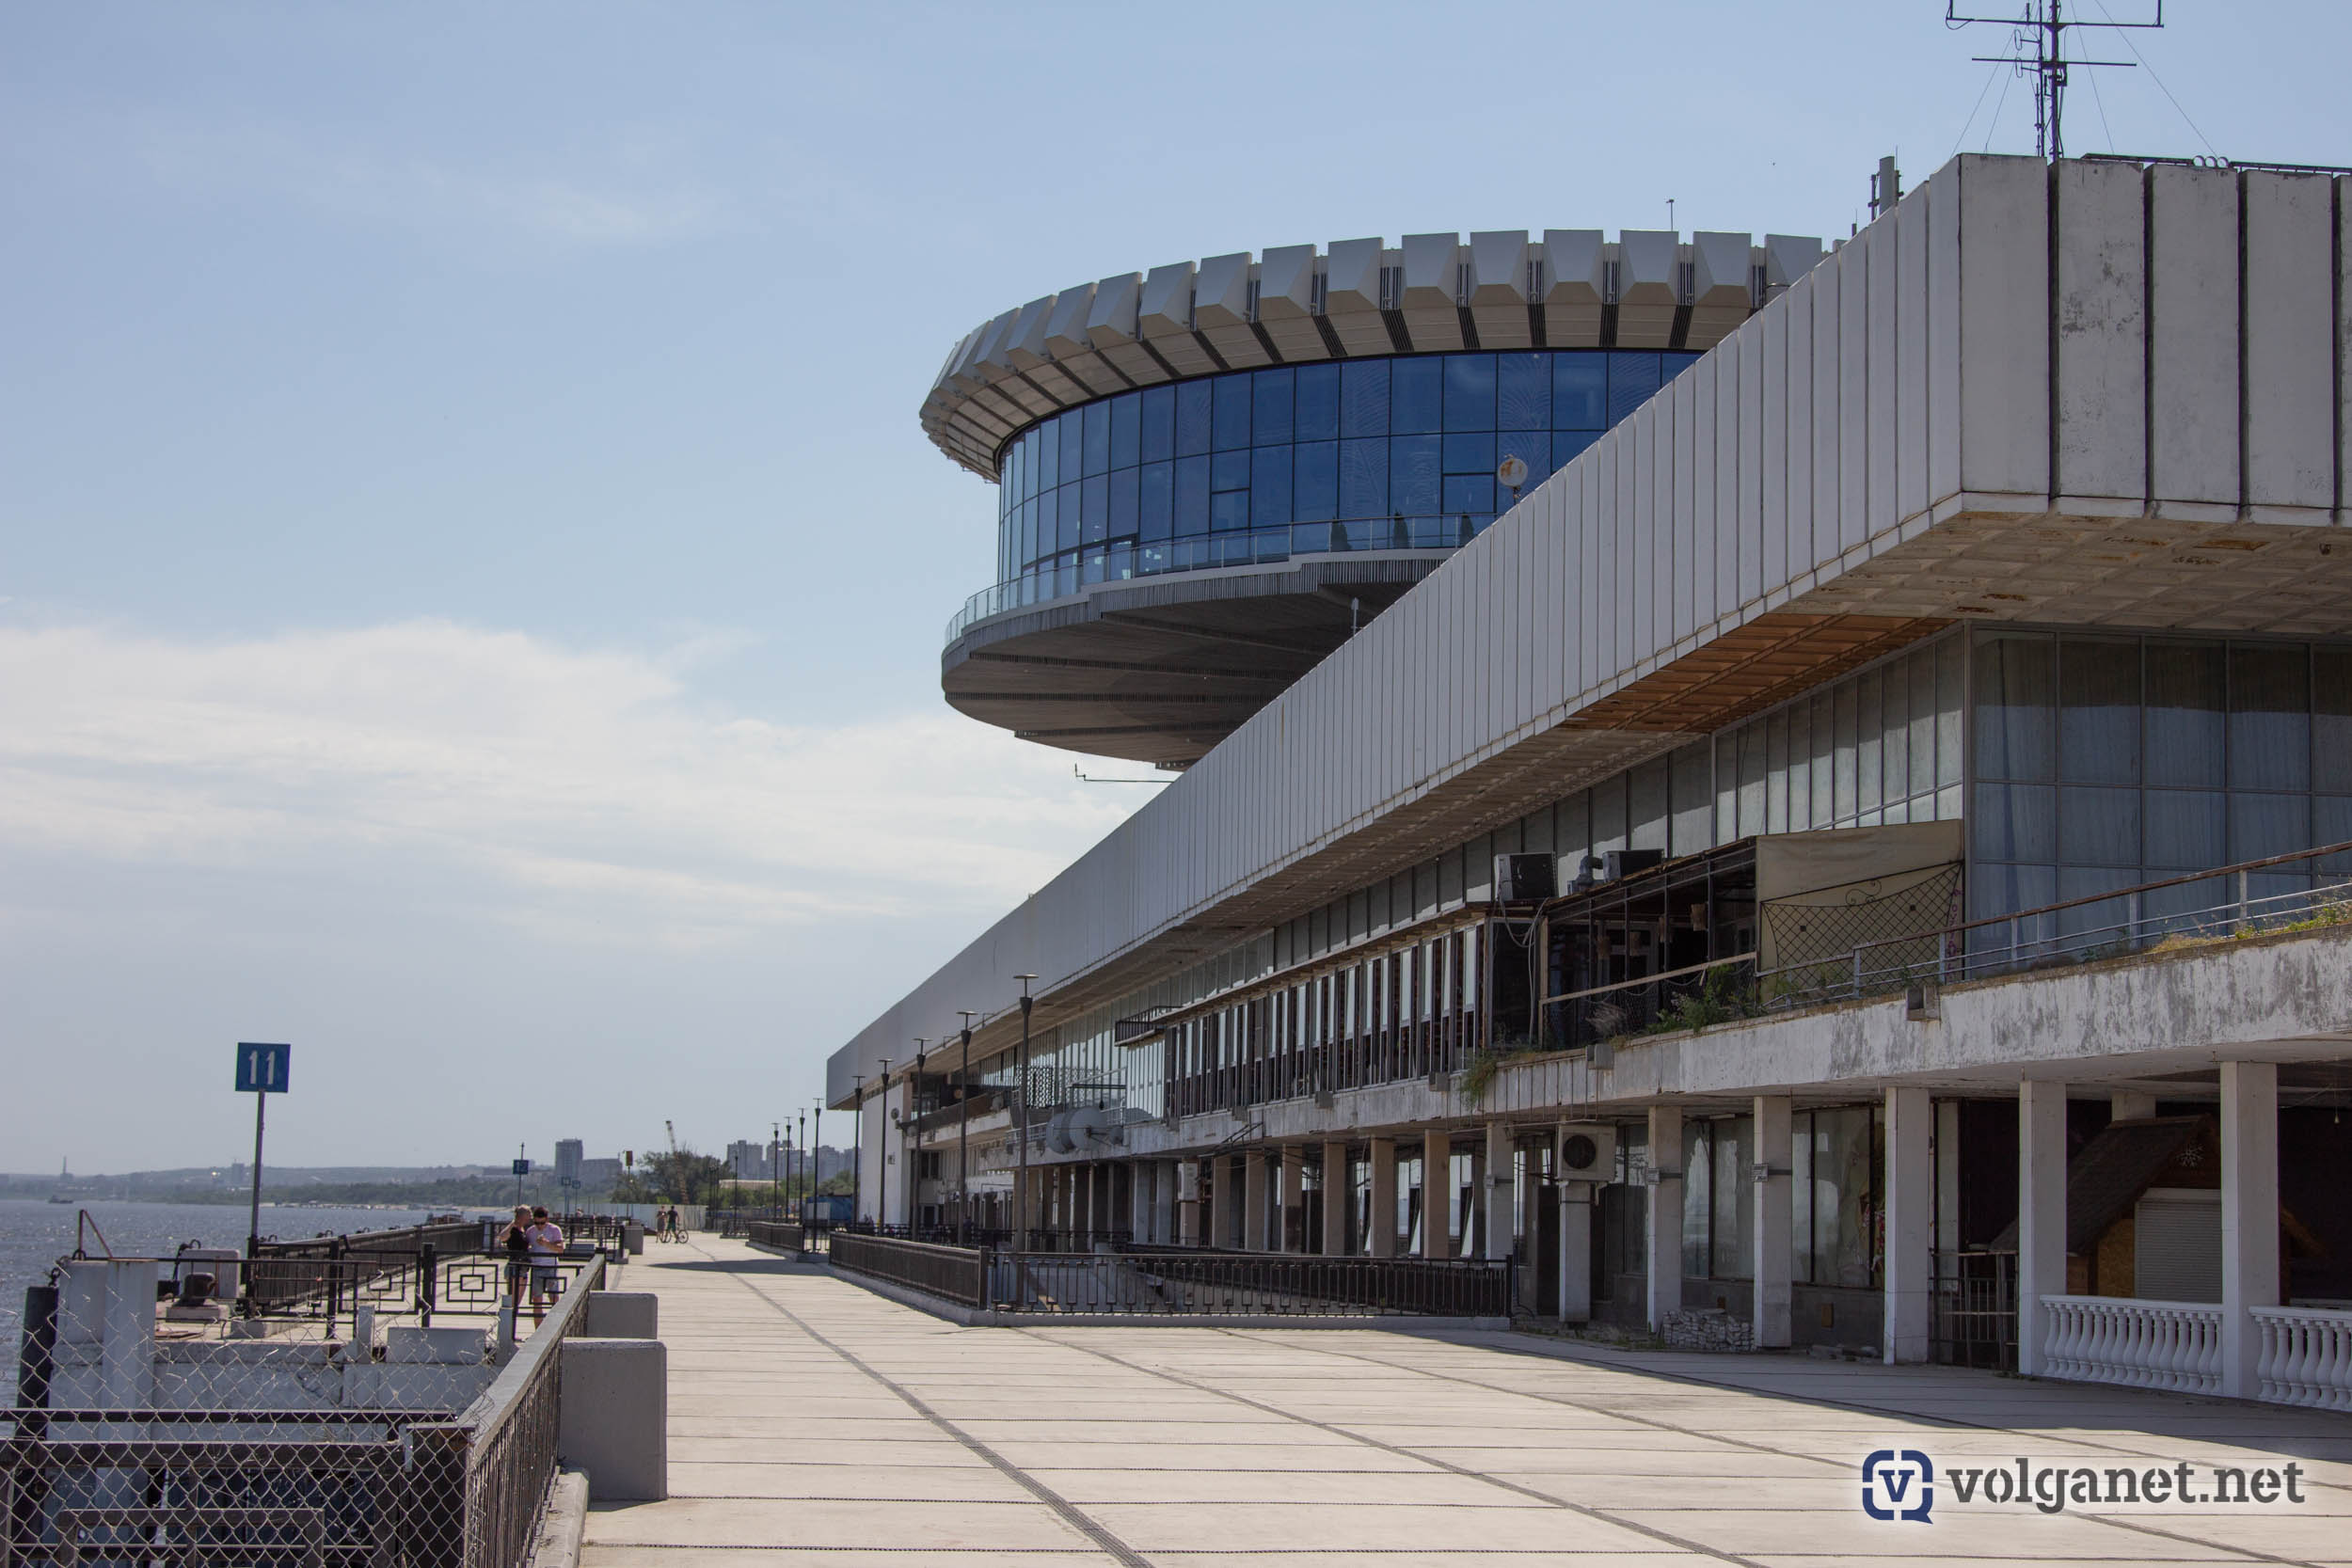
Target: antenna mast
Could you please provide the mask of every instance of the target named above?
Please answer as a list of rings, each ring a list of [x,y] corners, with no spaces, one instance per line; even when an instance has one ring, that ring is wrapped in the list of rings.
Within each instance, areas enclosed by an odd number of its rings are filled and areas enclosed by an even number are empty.
[[[2062,126],[2063,97],[2072,67],[2135,69],[2136,62],[2069,58],[2064,55],[2064,33],[2070,29],[2090,27],[2127,30],[2162,28],[2162,0],[2153,0],[2154,15],[2150,21],[2089,22],[2063,17],[2061,0],[2027,0],[2022,15],[2011,17],[1964,15],[1957,12],[1958,0],[1947,0],[1947,24],[1949,29],[1970,24],[1993,24],[2010,28],[2010,55],[1972,57],[1979,63],[2011,64],[2021,73],[2035,76],[2036,150],[2038,155],[2052,160],[2064,156]]]

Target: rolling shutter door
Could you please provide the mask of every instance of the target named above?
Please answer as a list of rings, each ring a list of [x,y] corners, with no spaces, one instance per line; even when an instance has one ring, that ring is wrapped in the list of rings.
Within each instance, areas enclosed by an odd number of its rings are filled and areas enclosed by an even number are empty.
[[[2136,1209],[2136,1295],[2141,1299],[2216,1304],[2222,1298],[2221,1239],[2221,1209],[2217,1195],[2177,1191],[2143,1196]]]

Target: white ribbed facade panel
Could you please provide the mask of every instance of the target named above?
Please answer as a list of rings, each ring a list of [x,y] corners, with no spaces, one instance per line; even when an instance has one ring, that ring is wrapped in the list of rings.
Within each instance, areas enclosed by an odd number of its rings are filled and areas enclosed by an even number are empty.
[[[2067,165],[1971,155],[1956,160],[1772,302],[1697,367],[1599,439],[1059,876],[877,1020],[832,1060],[828,1098],[839,1102],[877,1058],[953,1031],[957,1008],[1006,1009],[1017,970],[1040,973],[1042,995],[1152,946],[1150,974],[1159,977],[1269,925],[1263,899],[1240,922],[1219,909],[1413,805],[1446,806],[1482,786],[1474,771],[1770,610],[2346,631],[2345,548],[2319,551],[2345,526],[2346,373],[2345,181],[2281,174]],[[1146,288],[1145,318],[1172,324],[1181,296]],[[2235,241],[2242,207],[2247,242],[2242,334]],[[1271,917],[1284,919],[1330,895],[1320,891]]]

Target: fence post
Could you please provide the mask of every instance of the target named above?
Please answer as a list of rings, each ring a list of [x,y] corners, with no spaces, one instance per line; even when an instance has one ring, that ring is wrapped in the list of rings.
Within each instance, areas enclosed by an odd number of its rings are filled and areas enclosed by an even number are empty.
[[[419,1251],[418,1307],[421,1326],[430,1327],[432,1314],[437,1304],[437,1249],[434,1243],[427,1242],[420,1244]]]

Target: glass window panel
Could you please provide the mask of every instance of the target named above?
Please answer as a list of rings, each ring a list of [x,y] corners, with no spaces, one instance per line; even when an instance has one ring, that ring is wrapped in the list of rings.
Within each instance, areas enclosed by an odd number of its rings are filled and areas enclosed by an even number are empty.
[[[2131,886],[2139,879],[2136,868],[2063,866],[2058,869],[2058,899],[2073,900]],[[2129,899],[2114,899],[2087,904],[2058,911],[2055,918],[2058,934],[2069,936],[2114,930],[2132,919]]]
[[[1057,478],[1059,483],[1073,483],[1084,476],[1084,425],[1083,411],[1074,411],[1057,418],[1055,422],[1059,430],[1059,462]]]
[[[1667,815],[1670,759],[1661,758],[1632,769],[1628,776],[1630,819],[1629,835],[1630,847],[1667,850],[1669,844]]]
[[[2055,738],[2052,707],[2055,689],[2054,644],[2047,635],[1994,635],[1985,636],[1975,647],[1975,681],[1977,771],[1982,778],[2047,779],[2055,765]]]
[[[1753,1185],[1747,1168],[1753,1164],[1754,1133],[1751,1117],[1716,1121],[1712,1128],[1713,1186],[1711,1223],[1712,1256],[1710,1272],[1713,1276],[1744,1279],[1753,1276],[1752,1249],[1750,1243]]]
[[[1177,386],[1176,451],[1179,455],[1194,455],[1210,451],[1213,422],[1213,384],[1203,380],[1182,383]]]
[[[2310,798],[2297,794],[2264,794],[2233,791],[2230,795],[2230,860],[2235,862],[2280,854],[2312,847]]]
[[[1180,457],[1174,465],[1175,536],[1183,537],[1205,534],[1209,528],[1210,490],[1210,464],[1207,456]]]
[[[1751,722],[1740,727],[1737,739],[1737,836],[1749,836],[1767,831],[1768,736],[1780,722],[1776,716],[1772,721]]]
[[[1299,521],[1327,521],[1338,516],[1338,442],[1328,440],[1302,443],[1295,449],[1293,519]]]
[[[1881,684],[1883,799],[1887,803],[1906,799],[1911,791],[1909,741],[1910,696],[1909,661],[1900,659],[1883,667]]]
[[[2319,646],[2312,649],[2313,731],[2312,741],[2313,788],[2321,791],[2352,792],[2352,648]]]
[[[1127,393],[1113,399],[1110,404],[1110,466],[1114,468],[1132,467],[1140,461],[1140,427],[1142,393]]]
[[[1551,370],[1546,354],[1502,354],[1495,356],[1497,416],[1497,429],[1526,431],[1548,430],[1551,422]]]
[[[1397,514],[1425,515],[1435,514],[1439,507],[1440,439],[1439,436],[1399,436],[1390,440],[1390,498],[1391,510]]]
[[[1629,848],[1627,814],[1628,808],[1627,779],[1621,775],[1592,788],[1592,852],[1597,856],[1605,855],[1609,850]]]
[[[2063,787],[2059,792],[2058,858],[2069,865],[2137,866],[2140,863],[2140,795],[2137,789],[2111,787]],[[2006,858],[2034,858],[2030,854]]]
[[[2057,853],[2055,793],[2050,786],[1987,783],[1976,785],[1976,812],[1973,826],[1974,847],[1977,858],[1989,861],[2053,861]]]
[[[1702,356],[1696,353],[1677,351],[1661,354],[1661,381],[1670,381],[1695,364]]]
[[[1251,454],[1246,450],[1216,452],[1212,458],[1212,491],[1247,490],[1249,481]]]
[[[1867,1289],[1872,1283],[1876,1223],[1871,1151],[1871,1114],[1867,1106],[1814,1112],[1813,1192],[1815,1255],[1813,1268],[1816,1284]]]
[[[2227,797],[2220,792],[2152,789],[2144,792],[2144,863],[2153,870],[2175,871],[2202,869],[2227,863]]]
[[[1293,520],[1291,503],[1293,451],[1292,446],[1261,446],[1250,453],[1250,515],[1253,528],[1285,527]]]
[[[1107,404],[1098,402],[1080,411],[1083,419],[1083,473],[1091,476],[1107,472],[1110,463],[1110,419]]]
[[[1556,472],[1565,467],[1599,439],[1600,432],[1567,432],[1554,434],[1552,440],[1552,471]]]
[[[1248,447],[1251,432],[1252,378],[1247,375],[1229,375],[1214,379],[1210,384],[1215,388],[1214,410],[1214,449],[1220,451]]]
[[[1442,510],[1447,516],[1470,515],[1475,519],[1490,515],[1495,511],[1496,485],[1491,476],[1447,475],[1443,481]]]
[[[1939,785],[1953,785],[1962,782],[1963,759],[1962,726],[1964,706],[1965,657],[1967,643],[1963,635],[1946,636],[1933,649],[1936,671],[1936,781]]]
[[[1391,510],[1389,501],[1389,443],[1385,438],[1343,440],[1340,444],[1340,515],[1348,520],[1388,515]]]
[[[1818,830],[1832,827],[1836,817],[1835,784],[1835,705],[1833,693],[1817,694],[1810,705],[1810,740],[1811,750],[1810,788],[1811,794],[1810,827]]]
[[[1255,371],[1252,375],[1253,402],[1252,440],[1258,445],[1286,444],[1294,439],[1293,408],[1296,373],[1292,368]]]
[[[1907,661],[1911,684],[1909,790],[1915,794],[1931,791],[1935,786],[1936,690],[1935,653],[1931,648],[1915,653]]]
[[[1106,474],[1098,474],[1084,480],[1081,490],[1082,544],[1101,544],[1108,535],[1109,515],[1108,479]]]
[[[2228,741],[2230,784],[2233,789],[2307,789],[2310,785],[2310,712],[2308,651],[2301,645],[2232,645],[2229,656],[2230,709]]]
[[[1725,731],[1715,736],[1714,774],[1717,784],[1715,794],[1715,834],[1718,842],[1725,842],[1740,836],[1737,820],[1737,753],[1739,737],[1736,732]]]
[[[1775,712],[1767,721],[1767,832],[1802,831],[1807,786],[1802,775],[1806,740],[1799,728],[1807,710],[1800,706]]]
[[[1489,433],[1477,434],[1448,434],[1443,438],[1444,473],[1452,474],[1474,474],[1491,478],[1497,465],[1495,435]]]
[[[1347,361],[1339,367],[1342,378],[1342,436],[1352,437],[1386,436],[1389,432],[1391,397],[1391,360],[1382,359],[1367,361]]]
[[[1391,431],[1399,434],[1438,433],[1442,427],[1442,358],[1438,356],[1395,359],[1389,362],[1391,370]]]
[[[1056,488],[1046,490],[1035,500],[1036,514],[1035,549],[1038,557],[1050,557],[1059,548],[1057,525],[1059,491]]]
[[[1614,426],[1653,396],[1661,385],[1658,354],[1613,351],[1610,355],[1608,416],[1607,424]]]
[[[2060,777],[2076,783],[2135,784],[2140,779],[2140,647],[2137,640],[2061,638],[2058,654],[2059,699],[2058,735]]]
[[[1295,372],[1294,436],[1298,441],[1334,439],[1340,433],[1339,406],[1340,403],[1341,366],[1327,363],[1297,367]]]
[[[1114,539],[1132,537],[1139,532],[1139,474],[1136,468],[1116,469],[1109,478],[1110,515],[1109,532]]]
[[[1247,490],[1215,492],[1211,498],[1210,528],[1213,533],[1245,531],[1249,527],[1248,494]]]
[[[1077,549],[1083,541],[1083,481],[1057,486],[1057,550],[1066,553]]]
[[[1496,427],[1496,374],[1494,356],[1487,354],[1454,354],[1442,356],[1444,382],[1444,428],[1448,431],[1493,431]]]
[[[1018,558],[1025,562],[1034,561],[1038,555],[1037,533],[1038,502],[1034,499],[1023,503],[1021,511]]]
[[[2312,800],[2313,844],[2335,844],[2352,842],[2352,796],[2314,796]],[[2352,875],[2352,852],[2318,859],[2312,863],[2321,876],[2338,879]]]
[[[1855,679],[1857,754],[1855,768],[1857,781],[1856,812],[1867,813],[1875,810],[1883,801],[1883,685],[1879,670],[1865,672]]]
[[[2145,645],[2145,782],[2157,785],[2218,787],[2224,783],[2223,714],[2226,687],[2222,646],[2217,642],[2150,641]]]
[[[1687,1277],[1704,1277],[1708,1275],[1711,1251],[1708,1235],[1712,1191],[1711,1123],[1686,1119],[1683,1131],[1683,1212],[1681,1274]]]
[[[1145,539],[1163,540],[1172,533],[1174,464],[1165,461],[1147,463],[1139,470],[1139,535]]]
[[[1672,757],[1669,850],[1675,856],[1699,852],[1712,846],[1711,825],[1714,788],[1711,763],[1711,747],[1704,741],[1679,749]]]
[[[1172,386],[1146,388],[1140,395],[1140,457],[1143,462],[1164,461],[1175,456],[1176,390]]]
[[[1977,919],[2043,907],[2058,900],[2056,868],[2048,865],[2009,865],[1981,862],[1972,870],[1971,903]],[[2008,940],[2005,932],[1992,939],[2004,945]],[[2028,940],[2035,934],[2028,927],[2020,936]]]
[[[1038,428],[1039,486],[1041,490],[1060,482],[1060,458],[1061,420],[1056,419],[1042,421]]]
[[[1791,1160],[1793,1200],[1791,1204],[1792,1279],[1800,1284],[1812,1282],[1813,1250],[1813,1164],[1814,1139],[1812,1112],[1798,1112],[1792,1117]]]
[[[1551,358],[1553,427],[1558,430],[1598,432],[1608,425],[1608,387],[1609,355],[1595,351],[1556,354]]]

